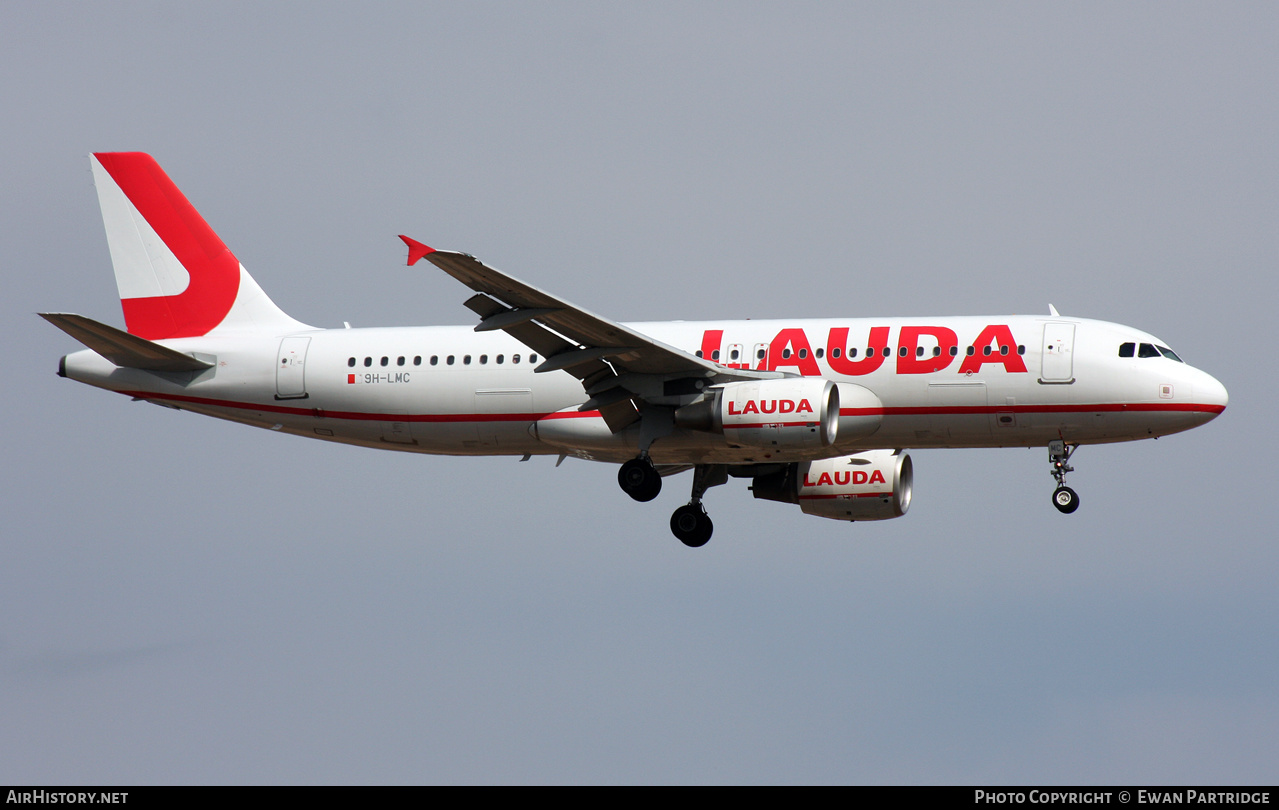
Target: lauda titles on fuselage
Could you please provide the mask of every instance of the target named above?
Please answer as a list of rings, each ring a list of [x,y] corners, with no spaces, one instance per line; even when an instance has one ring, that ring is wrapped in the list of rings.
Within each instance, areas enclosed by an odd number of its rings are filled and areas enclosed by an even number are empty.
[[[1225,410],[1228,395],[1219,381],[1187,364],[1152,335],[1122,325],[1058,315],[1026,316],[638,323],[612,322],[487,266],[467,254],[437,250],[404,236],[410,266],[424,258],[474,291],[463,303],[480,319],[476,326],[318,330],[278,309],[151,157],[140,153],[100,153],[91,161],[126,324],[125,331],[73,313],[41,314],[89,348],[61,358],[60,375],[141,400],[291,434],[382,449],[453,455],[568,456],[620,464],[618,483],[636,501],[655,499],[665,476],[692,471],[692,498],[671,516],[671,531],[689,547],[707,543],[713,526],[701,502],[705,491],[732,478],[748,478],[754,497],[796,504],[807,514],[847,521],[887,519],[905,514],[911,502],[913,466],[905,447],[1048,447],[1056,508],[1073,513],[1080,499],[1065,483],[1071,455],[1079,445],[1159,437],[1204,424]]]

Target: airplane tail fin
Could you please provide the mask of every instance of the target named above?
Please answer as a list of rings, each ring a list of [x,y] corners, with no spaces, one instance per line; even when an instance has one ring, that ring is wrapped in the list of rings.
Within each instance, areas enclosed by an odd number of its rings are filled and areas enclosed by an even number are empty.
[[[270,299],[151,156],[143,153],[94,153],[91,163],[128,333],[149,340],[202,336],[214,332],[249,330],[294,331],[311,328],[286,315]]]

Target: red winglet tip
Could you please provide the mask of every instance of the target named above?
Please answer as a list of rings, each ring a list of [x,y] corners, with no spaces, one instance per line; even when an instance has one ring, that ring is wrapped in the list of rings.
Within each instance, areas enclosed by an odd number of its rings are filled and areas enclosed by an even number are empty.
[[[408,267],[413,265],[422,258],[434,252],[434,249],[411,238],[402,234],[398,236],[407,246],[409,250],[407,263]]]

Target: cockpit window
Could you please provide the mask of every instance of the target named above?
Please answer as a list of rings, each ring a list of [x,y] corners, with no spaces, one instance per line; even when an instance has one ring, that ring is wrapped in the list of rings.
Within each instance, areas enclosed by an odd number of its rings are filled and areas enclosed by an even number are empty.
[[[1135,355],[1141,358],[1165,357],[1179,363],[1185,362],[1171,350],[1164,346],[1146,343],[1136,344],[1129,341],[1120,345],[1118,352],[1119,357],[1130,358]]]

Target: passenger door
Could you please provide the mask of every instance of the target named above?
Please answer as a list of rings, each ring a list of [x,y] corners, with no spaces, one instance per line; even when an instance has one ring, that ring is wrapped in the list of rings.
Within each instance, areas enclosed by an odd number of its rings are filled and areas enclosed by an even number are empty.
[[[1074,382],[1073,371],[1073,343],[1076,325],[1072,323],[1050,322],[1044,324],[1040,383],[1069,384]]]

